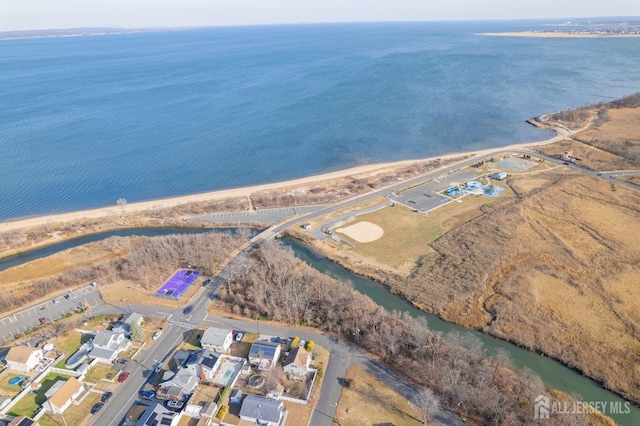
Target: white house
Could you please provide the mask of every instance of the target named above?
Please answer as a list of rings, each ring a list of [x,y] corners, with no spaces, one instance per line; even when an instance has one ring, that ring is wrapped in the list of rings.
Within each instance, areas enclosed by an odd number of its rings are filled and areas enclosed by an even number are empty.
[[[305,350],[305,348],[299,345],[298,347],[290,351],[284,362],[283,367],[284,372],[289,375],[296,376],[306,376],[309,366],[311,359],[309,352]]]
[[[112,326],[112,331],[125,334],[125,336],[131,336],[131,325],[134,324],[141,325],[144,319],[140,314],[134,312],[124,316],[113,328]]]
[[[282,422],[286,410],[282,401],[278,401],[254,394],[250,394],[243,400],[240,412],[240,419],[255,424],[262,426],[285,426]]]
[[[193,352],[185,362],[184,368],[190,372],[201,381],[206,382],[212,381],[215,372],[218,366],[220,356],[216,353],[207,349]]]
[[[201,338],[201,346],[205,349],[213,350],[219,353],[228,353],[233,339],[232,333],[230,330],[215,328],[208,328],[203,334]]]
[[[156,426],[160,425],[165,426],[174,426],[178,424],[181,417],[181,413],[172,412],[161,405],[162,404],[155,403],[148,407],[135,424],[135,426]]]
[[[164,389],[164,393],[170,393],[168,389],[174,388],[181,389],[183,394],[188,394],[193,392],[199,382],[198,378],[193,371],[186,368],[180,368],[170,379],[165,381],[160,384],[161,392],[159,393],[163,393],[161,389]]]
[[[43,351],[39,349],[26,346],[15,346],[9,350],[5,358],[8,367],[13,370],[27,373],[33,369],[40,361],[43,356]]]
[[[73,401],[77,400],[85,389],[83,384],[73,377],[72,377],[65,381],[60,380],[53,385],[44,395],[48,398],[42,406],[45,411],[51,412],[54,414],[63,414],[66,409],[70,406]]]
[[[251,365],[256,367],[260,370],[266,371],[270,371],[279,359],[281,351],[281,347],[280,343],[272,342],[264,340],[260,340],[253,343],[250,350],[249,357],[249,361]]]
[[[127,350],[131,346],[131,342],[125,337],[124,333],[120,333],[108,330],[103,331],[99,331],[93,339],[93,348],[90,353],[90,356],[95,358],[100,361],[109,363],[114,361],[118,356],[121,353]]]

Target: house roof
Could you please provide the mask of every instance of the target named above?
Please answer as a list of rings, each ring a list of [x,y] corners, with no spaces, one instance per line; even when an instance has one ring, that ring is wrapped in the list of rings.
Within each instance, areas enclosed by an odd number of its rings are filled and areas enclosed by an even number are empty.
[[[194,352],[186,361],[185,365],[190,365],[194,364],[198,365],[202,365],[210,369],[213,369],[219,358],[219,354],[213,351],[206,349]]]
[[[22,346],[17,346],[10,348],[6,356],[5,360],[15,362],[26,363],[33,352],[40,351],[39,349],[20,345]]]
[[[37,424],[37,421],[25,416],[21,416],[13,419],[9,424],[9,426],[31,426]]]
[[[54,406],[58,407],[62,407],[71,397],[74,394],[84,385],[73,377],[70,377],[49,399],[49,403]]]
[[[90,354],[92,357],[97,358],[107,359],[111,360],[111,359],[116,351],[111,349],[95,348],[95,347],[91,350]]]
[[[171,425],[178,414],[167,409],[160,404],[154,403],[148,407],[143,414],[135,424],[137,426],[164,426]]]
[[[286,366],[294,363],[298,365],[306,367],[308,362],[309,352],[301,346],[299,346],[291,351],[290,351],[284,362],[284,366]]]
[[[110,330],[105,330],[97,332],[93,340],[93,346],[101,346],[105,347],[114,345],[110,342],[117,336],[122,333],[115,332]]]
[[[210,345],[223,346],[228,335],[230,335],[231,331],[226,329],[212,328],[208,328],[203,334],[201,338],[201,345]]]
[[[283,402],[253,394],[249,394],[244,400],[241,407],[240,414],[241,417],[248,417],[264,421],[274,422],[276,423],[280,421],[284,407]]]
[[[131,325],[129,324],[135,323],[139,323],[143,321],[143,316],[135,312],[132,312],[122,319],[122,322]]]
[[[175,375],[172,379],[161,384],[162,387],[166,387],[177,386],[183,389],[188,392],[191,392],[196,387],[198,383],[198,379],[193,372],[185,368],[181,368]]]
[[[251,357],[255,357],[271,359],[275,358],[279,348],[280,344],[278,343],[266,341],[257,341],[252,344],[249,356]]]

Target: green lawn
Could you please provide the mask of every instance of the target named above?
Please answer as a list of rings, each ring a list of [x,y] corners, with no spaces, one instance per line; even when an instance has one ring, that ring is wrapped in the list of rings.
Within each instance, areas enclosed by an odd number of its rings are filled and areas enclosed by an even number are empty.
[[[17,376],[22,376],[25,374],[15,372],[11,372],[5,375],[0,381],[0,395],[11,397],[13,398],[15,396],[21,391],[21,385],[10,386],[8,382],[12,379]],[[24,379],[27,380],[29,379]]]
[[[46,400],[45,393],[59,380],[66,380],[70,377],[54,373],[50,373],[41,381],[42,387],[35,393],[29,393],[19,400],[17,404],[8,412],[9,415],[16,416],[24,415],[32,417],[34,413]]]
[[[55,344],[56,349],[65,353],[65,357],[54,366],[57,368],[66,368],[65,363],[70,356],[74,353],[85,343],[93,337],[93,336],[87,334],[83,334],[76,332],[72,332],[60,338]]]
[[[110,380],[115,378],[119,371],[106,364],[99,363],[93,366],[87,374],[84,381],[91,383],[98,383],[100,379],[108,379]]]
[[[38,420],[41,426],[65,426],[65,421],[68,426],[82,425],[86,423],[87,418],[91,415],[90,412],[91,408],[100,400],[101,394],[95,393],[89,393],[85,397],[80,405],[71,404],[64,413],[64,421],[61,416],[49,414],[46,414]]]
[[[359,216],[356,222],[367,221],[378,225],[383,228],[384,234],[380,239],[369,243],[355,243],[355,247],[347,249],[363,255],[378,262],[389,266],[402,272],[410,272],[420,257],[430,252],[430,244],[447,232],[481,215],[481,207],[485,205],[513,194],[509,187],[503,184],[505,189],[497,198],[480,195],[468,195],[430,212],[426,215],[413,212],[405,207],[397,205]]]

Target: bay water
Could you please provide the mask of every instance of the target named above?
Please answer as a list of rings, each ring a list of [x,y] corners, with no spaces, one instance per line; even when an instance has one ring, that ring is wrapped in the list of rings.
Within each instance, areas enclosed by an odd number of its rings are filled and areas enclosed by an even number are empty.
[[[297,178],[364,164],[427,157],[543,139],[552,135],[528,125],[524,120],[537,115],[624,96],[640,90],[640,38],[526,38],[481,36],[476,33],[541,29],[541,21],[500,21],[492,22],[447,22],[332,24],[210,28],[62,38],[0,40],[0,220],[114,205],[120,197],[132,202]]]

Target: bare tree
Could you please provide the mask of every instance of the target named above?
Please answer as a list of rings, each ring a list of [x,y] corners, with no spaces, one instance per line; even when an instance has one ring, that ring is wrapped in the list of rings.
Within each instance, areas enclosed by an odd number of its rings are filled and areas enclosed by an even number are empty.
[[[423,412],[423,416],[422,423],[424,425],[433,420],[434,416],[439,412],[440,408],[440,403],[438,397],[434,394],[432,390],[428,388],[420,388],[416,393],[414,397],[414,404]]]

